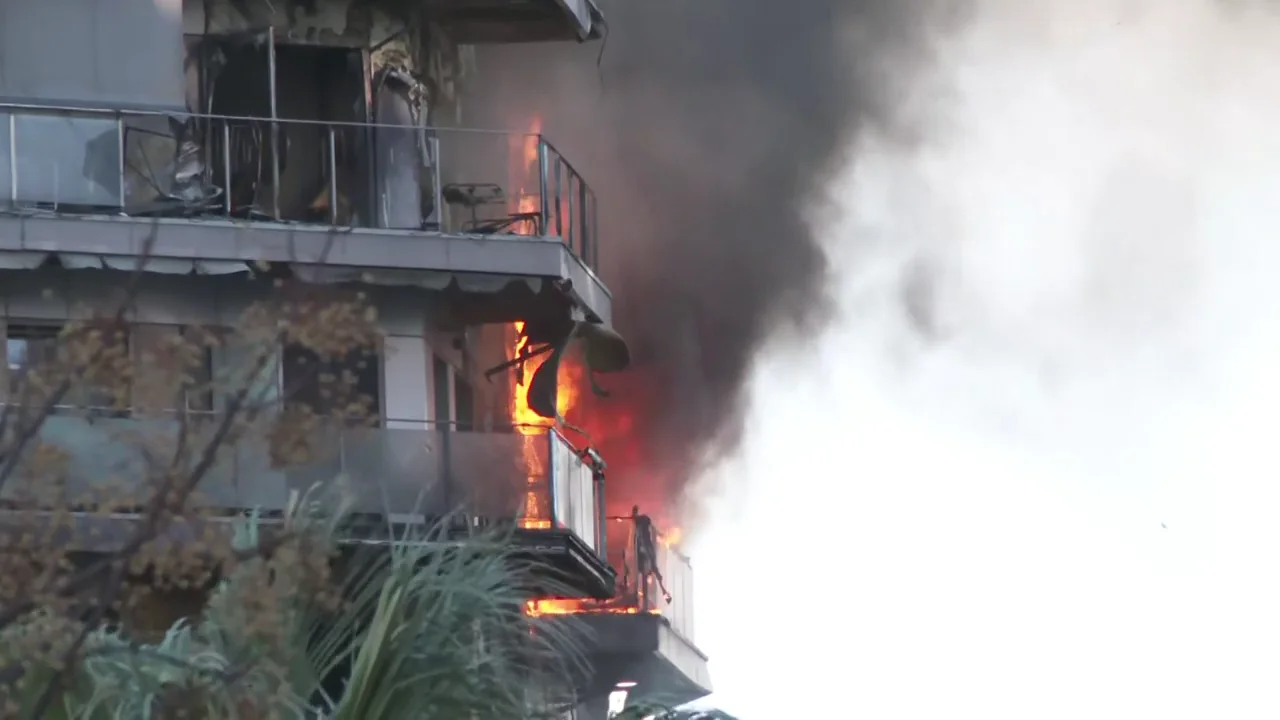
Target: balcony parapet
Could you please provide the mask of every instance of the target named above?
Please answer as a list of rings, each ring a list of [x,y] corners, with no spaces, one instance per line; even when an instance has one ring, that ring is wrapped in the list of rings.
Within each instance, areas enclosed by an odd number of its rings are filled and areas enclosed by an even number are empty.
[[[539,428],[509,433],[460,431],[447,425],[412,421],[387,421],[396,427],[323,429],[310,438],[313,460],[284,467],[273,461],[272,445],[265,439],[243,438],[225,450],[199,485],[193,501],[214,514],[256,510],[267,518],[284,512],[292,495],[329,487],[341,492],[353,516],[377,519],[380,525],[426,524],[445,517],[464,518],[471,527],[512,527],[524,531],[568,531],[599,558],[603,545],[596,478],[571,445],[555,429]],[[11,507],[66,508],[87,499],[115,492],[145,494],[145,478],[155,477],[154,462],[171,460],[180,427],[178,420],[53,414],[42,423],[39,442],[62,457],[55,470],[42,464],[39,475],[19,473],[0,493],[0,499]],[[214,425],[212,415],[196,421]]]
[[[481,238],[560,240],[589,269],[596,270],[599,250],[596,196],[576,168],[541,134],[385,124],[329,122],[85,108],[0,104],[0,204],[17,211],[73,215],[120,215],[151,218],[228,219],[354,230],[393,230]]]
[[[690,646],[694,646],[693,573],[690,560],[670,541],[675,533],[665,533],[654,526],[652,542],[653,571],[648,570],[646,564],[643,532],[636,532],[637,523],[629,518],[606,518],[605,545],[609,561],[619,579],[617,594],[608,600],[547,599],[531,601],[527,607],[531,615],[550,615],[594,613],[609,614],[651,614],[661,616],[667,626]]]

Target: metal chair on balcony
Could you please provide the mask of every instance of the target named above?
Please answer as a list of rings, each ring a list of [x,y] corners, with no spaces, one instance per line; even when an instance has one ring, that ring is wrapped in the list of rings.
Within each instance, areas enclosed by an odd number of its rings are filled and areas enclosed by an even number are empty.
[[[542,235],[541,212],[505,212],[501,217],[480,219],[479,208],[497,206],[507,208],[507,198],[501,186],[491,183],[455,183],[443,186],[443,200],[450,205],[460,205],[469,211],[470,219],[463,222],[461,228],[464,232],[478,234],[494,234],[506,232],[522,224],[526,224],[533,229],[531,235]]]

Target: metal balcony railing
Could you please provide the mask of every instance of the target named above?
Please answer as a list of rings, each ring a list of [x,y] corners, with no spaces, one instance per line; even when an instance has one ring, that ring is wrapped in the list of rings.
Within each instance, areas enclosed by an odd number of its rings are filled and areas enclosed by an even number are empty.
[[[665,542],[660,528],[654,528],[653,546],[657,573],[645,573],[639,545],[643,541],[632,520],[612,520],[606,532],[609,560],[620,580],[619,595],[624,605],[640,612],[654,612],[665,617],[672,628],[691,644],[694,640],[693,592],[693,574],[689,558]]]
[[[319,486],[341,483],[353,513],[381,517],[396,523],[425,523],[458,511],[474,525],[569,530],[599,554],[602,547],[596,479],[569,443],[554,429],[539,429],[537,434],[458,431],[449,427],[400,421],[397,428],[334,428],[317,431],[309,440],[312,460],[283,467],[276,455],[280,449],[264,439],[245,438],[226,448],[199,486],[194,502],[217,509],[236,510],[256,508],[268,513],[285,509],[291,491],[305,492]],[[41,443],[58,451],[59,461],[26,474],[39,482],[10,481],[0,498],[57,507],[84,502],[98,495],[119,503],[121,491],[135,491],[140,506],[148,495],[141,478],[156,477],[157,464],[171,460],[179,428],[177,420],[74,416],[54,414],[46,419],[39,432]],[[212,432],[216,418],[195,419],[195,438],[209,435],[197,427],[202,422]]]
[[[549,238],[561,239],[589,268],[598,267],[597,210],[595,194],[574,167],[541,135],[452,128],[290,120],[7,104],[0,103],[0,201],[16,208],[36,208],[61,213],[112,213],[148,217],[223,217],[343,227]]]

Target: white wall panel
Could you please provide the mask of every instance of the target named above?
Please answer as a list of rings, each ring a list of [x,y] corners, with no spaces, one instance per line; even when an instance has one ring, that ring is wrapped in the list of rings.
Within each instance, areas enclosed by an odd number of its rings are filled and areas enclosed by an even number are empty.
[[[385,396],[384,409],[388,428],[423,428],[429,419],[428,358],[427,348],[422,337],[392,335],[385,338],[384,380]]]

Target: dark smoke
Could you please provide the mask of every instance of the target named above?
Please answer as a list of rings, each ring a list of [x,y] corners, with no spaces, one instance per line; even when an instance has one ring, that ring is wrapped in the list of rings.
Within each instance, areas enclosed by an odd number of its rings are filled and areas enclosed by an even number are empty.
[[[854,135],[870,125],[890,129],[895,98],[887,68],[912,55],[918,25],[908,13],[925,2],[837,0],[602,0],[610,30],[605,44],[499,47],[480,51],[477,93],[466,106],[496,124],[524,128],[535,113],[543,117],[545,134],[587,178],[599,197],[602,276],[614,294],[614,322],[632,346],[635,372],[602,379],[615,396],[592,407],[592,413],[629,413],[630,431],[606,439],[602,450],[611,463],[612,491],[631,490],[626,499],[675,501],[700,467],[734,448],[743,434],[744,386],[758,350],[773,337],[795,342],[817,331],[828,314],[827,259],[806,220],[830,198],[832,172],[842,166]]]

